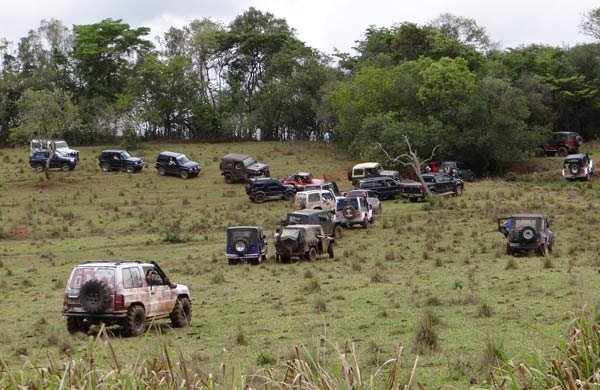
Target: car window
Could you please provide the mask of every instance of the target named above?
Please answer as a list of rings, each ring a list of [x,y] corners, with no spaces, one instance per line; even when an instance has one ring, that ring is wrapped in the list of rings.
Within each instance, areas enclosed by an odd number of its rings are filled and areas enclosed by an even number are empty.
[[[100,280],[106,284],[112,289],[114,290],[115,282],[115,275],[114,268],[102,267],[81,267],[74,270],[72,278],[70,284],[70,289],[80,289],[83,284],[90,280],[95,279]]]
[[[314,194],[310,194],[308,200],[310,202],[316,202],[320,201],[320,197],[318,193],[312,193]]]
[[[357,208],[359,204],[358,202],[358,198],[345,198],[337,200],[337,204],[336,207],[337,211],[342,211],[345,206],[351,206],[355,208]]]
[[[324,200],[329,200],[333,199],[333,196],[328,192],[324,192],[322,195]]]
[[[362,169],[355,169],[353,173],[353,176],[363,176],[364,174],[364,170]]]
[[[120,153],[122,154],[121,155],[123,159],[127,159],[131,157],[131,156],[128,152],[124,151]]]

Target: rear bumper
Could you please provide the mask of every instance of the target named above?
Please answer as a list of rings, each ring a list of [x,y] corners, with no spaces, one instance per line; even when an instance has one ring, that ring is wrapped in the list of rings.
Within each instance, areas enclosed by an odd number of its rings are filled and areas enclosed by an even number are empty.
[[[123,318],[127,316],[127,310],[120,310],[122,311],[117,311],[109,313],[95,314],[83,312],[65,311],[62,312],[62,315],[66,317],[73,317],[86,318],[92,320],[111,320]]]

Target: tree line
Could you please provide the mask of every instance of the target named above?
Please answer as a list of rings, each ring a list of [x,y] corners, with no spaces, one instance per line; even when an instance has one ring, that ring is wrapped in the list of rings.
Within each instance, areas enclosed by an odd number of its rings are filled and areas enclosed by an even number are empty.
[[[561,47],[534,44],[501,49],[473,19],[444,14],[424,25],[406,22],[387,27],[370,26],[356,43],[354,54],[336,52],[328,55],[304,44],[285,20],[251,7],[227,25],[209,19],[195,20],[181,28],[172,27],[154,42],[148,39],[151,30],[144,27],[134,28],[121,20],[106,19],[97,23],[67,27],[57,20],[44,20],[15,44],[0,40],[0,143],[5,146],[27,143],[32,136],[60,136],[76,144],[96,144],[115,141],[116,137],[129,141],[158,139],[221,142],[236,140],[328,140],[363,158],[382,158],[377,142],[384,144],[390,154],[405,153],[404,134],[417,149],[427,154],[439,143],[438,157],[466,160],[482,170],[493,171],[499,164],[524,156],[546,140],[551,131],[578,131],[587,141],[600,135],[600,43]],[[588,11],[582,19],[580,30],[600,40],[600,9]]]

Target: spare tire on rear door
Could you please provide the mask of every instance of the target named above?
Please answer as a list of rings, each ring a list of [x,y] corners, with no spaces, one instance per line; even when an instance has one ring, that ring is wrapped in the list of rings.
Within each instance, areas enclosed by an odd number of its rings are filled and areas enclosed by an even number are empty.
[[[579,173],[579,168],[580,170],[579,164],[575,163],[573,163],[569,165],[569,170],[571,174],[575,175]]]
[[[80,290],[79,298],[81,306],[89,313],[100,313],[104,311],[108,308],[110,301],[110,287],[98,279],[91,279],[83,284]]]

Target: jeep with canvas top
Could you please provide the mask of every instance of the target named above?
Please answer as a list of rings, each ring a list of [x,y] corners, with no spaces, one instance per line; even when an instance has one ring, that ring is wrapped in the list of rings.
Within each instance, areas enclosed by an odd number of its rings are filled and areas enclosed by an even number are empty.
[[[550,225],[549,219],[546,215],[538,214],[515,214],[510,217],[498,218],[498,231],[504,234],[507,240],[506,247],[506,251],[508,255],[529,251],[534,251],[541,256],[545,256],[553,251],[554,243],[553,232],[549,229]]]
[[[306,209],[291,212],[288,212],[286,219],[281,221],[281,226],[284,227],[290,225],[300,224],[307,225],[320,225],[326,235],[334,237],[336,240],[341,238],[343,233],[340,224],[335,219],[335,211],[329,211]]]
[[[219,167],[226,183],[231,184],[236,182],[249,180],[249,179],[262,176],[266,177],[270,177],[269,167],[268,165],[257,162],[255,158],[246,154],[228,154],[222,157]]]
[[[276,255],[276,261],[289,262],[291,258],[302,258],[311,261],[316,260],[319,254],[327,253],[330,259],[334,257],[333,246],[335,239],[325,235],[320,225],[289,225],[282,228],[275,241]]]
[[[266,238],[261,227],[257,226],[236,226],[227,228],[227,233],[226,256],[229,264],[245,263],[249,262],[256,265],[267,260],[267,243]]]
[[[398,171],[392,170],[384,170],[380,163],[373,162],[368,162],[355,165],[352,169],[348,171],[348,178],[354,186],[361,179],[372,177],[389,177],[396,180],[400,180],[400,175]]]

